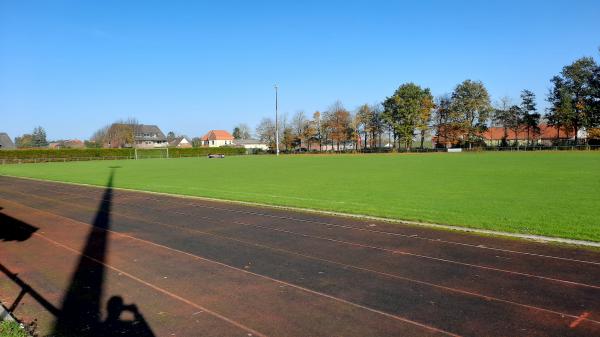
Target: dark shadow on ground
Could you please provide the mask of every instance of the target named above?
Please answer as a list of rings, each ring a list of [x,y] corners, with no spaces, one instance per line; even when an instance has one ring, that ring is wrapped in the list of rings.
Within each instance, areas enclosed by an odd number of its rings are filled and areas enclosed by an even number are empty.
[[[114,169],[112,169],[107,185],[96,214],[93,225],[87,238],[86,243],[66,294],[63,298],[63,303],[54,327],[53,335],[64,336],[154,336],[151,330],[143,317],[138,311],[135,305],[124,305],[121,296],[113,296],[107,303],[108,318],[103,323],[100,318],[102,289],[105,276],[105,262],[108,245],[108,238],[110,226],[110,216],[113,193],[113,187]],[[122,321],[119,316],[126,311],[134,313],[134,321]]]
[[[0,212],[0,241],[24,241],[30,238],[32,234],[38,230],[38,228],[30,225]],[[0,207],[0,211],[3,209]]]
[[[153,337],[154,334],[135,304],[125,304],[121,296],[112,296],[106,304],[107,308],[107,317],[103,322],[101,315],[103,284],[105,280],[105,263],[108,246],[108,236],[111,223],[110,217],[113,189],[114,168],[112,169],[92,226],[86,240],[84,248],[65,294],[60,308],[55,307],[27,283],[0,263],[0,271],[21,287],[21,291],[14,302],[9,308],[11,312],[15,310],[25,294],[29,294],[39,303],[56,317],[53,330],[50,336],[76,337],[97,337],[130,336]],[[30,238],[38,228],[4,214],[0,212],[0,241],[24,241]],[[133,316],[133,320],[121,320],[122,313],[129,313]]]

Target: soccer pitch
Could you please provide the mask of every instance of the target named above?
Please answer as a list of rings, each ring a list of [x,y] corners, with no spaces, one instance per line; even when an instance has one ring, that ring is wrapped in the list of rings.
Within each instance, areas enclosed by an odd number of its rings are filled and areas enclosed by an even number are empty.
[[[213,159],[202,158],[101,161],[8,165],[0,166],[0,174],[97,185],[104,186],[110,170],[115,169],[114,186],[133,189],[324,210],[521,233],[600,241],[600,152],[561,152],[489,153],[434,154],[309,155],[265,156],[242,156]]]

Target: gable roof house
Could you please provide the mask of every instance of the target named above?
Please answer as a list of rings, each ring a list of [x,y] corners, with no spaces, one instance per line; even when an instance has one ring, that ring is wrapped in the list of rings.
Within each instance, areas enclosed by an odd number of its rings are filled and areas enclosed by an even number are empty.
[[[13,142],[7,133],[2,133],[4,132],[0,133],[0,150],[11,150],[16,148],[15,144]]]
[[[232,146],[234,138],[231,134],[224,130],[211,130],[207,133],[201,137],[202,146],[209,147]]]
[[[118,123],[113,123],[107,131],[107,140],[104,146],[113,148],[132,147],[131,140],[133,132],[133,142],[135,147],[140,148],[158,148],[167,147],[168,143],[167,138],[163,132],[155,125],[147,125],[141,124],[137,125],[133,125]]]
[[[169,142],[169,146],[171,147],[182,148],[190,148],[192,147],[192,143],[188,138],[184,136],[180,136]]]
[[[167,137],[165,135],[156,125],[148,125],[140,124],[134,129],[136,129],[134,137],[135,146],[139,148],[156,148],[167,147],[168,145]]]

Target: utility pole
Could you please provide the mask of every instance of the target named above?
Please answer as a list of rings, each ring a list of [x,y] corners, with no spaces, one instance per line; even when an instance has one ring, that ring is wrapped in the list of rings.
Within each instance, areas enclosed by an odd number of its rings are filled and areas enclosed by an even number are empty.
[[[275,91],[275,113],[276,111],[275,120],[275,133],[276,151],[276,155],[279,156],[279,144],[278,117],[278,88],[277,84],[274,85]]]

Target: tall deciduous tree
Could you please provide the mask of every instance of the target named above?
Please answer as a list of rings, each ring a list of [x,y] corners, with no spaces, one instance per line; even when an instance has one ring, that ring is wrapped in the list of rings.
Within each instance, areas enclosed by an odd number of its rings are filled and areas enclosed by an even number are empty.
[[[435,106],[434,102],[433,97],[429,91],[429,89],[425,89],[427,92],[427,94],[423,95],[422,98],[421,106],[417,121],[417,129],[420,135],[420,148],[423,149],[426,132],[430,129],[430,125],[432,117],[432,113]]]
[[[452,143],[454,139],[451,135],[451,111],[451,97],[448,95],[443,95],[436,98],[436,108],[433,113],[433,125],[434,131],[436,135],[436,147],[440,146],[447,146],[448,143]]]
[[[522,128],[524,121],[523,116],[523,112],[520,106],[516,105],[512,105],[508,111],[508,118],[507,125],[510,130],[513,131],[514,137],[515,137],[513,141],[516,146],[520,145],[518,141],[518,135]]]
[[[574,129],[573,122],[575,113],[571,95],[567,90],[567,88],[561,83],[562,79],[559,77],[554,77],[552,80],[555,86],[550,90],[547,101],[552,105],[547,109],[549,113],[545,116],[549,124],[557,129],[557,143],[560,139],[560,133],[561,129],[566,131]]]
[[[491,105],[489,93],[481,81],[466,80],[457,86],[452,94],[452,108],[460,117],[460,122],[462,130],[467,137],[467,141],[470,148],[486,128],[486,124],[493,110]]]
[[[508,131],[511,125],[512,119],[510,108],[513,105],[511,100],[508,96],[504,96],[497,102],[494,111],[492,119],[492,123],[503,128],[502,146],[508,146]]]
[[[351,120],[350,113],[345,109],[343,105],[340,101],[336,101],[335,103],[331,105],[327,112],[325,116],[328,133],[332,141],[335,142],[338,152],[340,149],[340,144],[345,143],[348,139]]]
[[[371,147],[382,147],[381,140],[381,135],[383,134],[385,127],[385,123],[383,119],[383,108],[381,104],[376,104],[371,106],[372,113],[372,117],[369,123],[369,128],[371,135]]]
[[[302,130],[303,134],[302,135],[305,140],[306,144],[306,149],[310,151],[311,149],[311,143],[315,140],[317,139],[317,130],[315,121],[311,120],[306,120],[304,126]]]
[[[407,150],[410,150],[415,130],[422,118],[423,111],[429,109],[429,114],[433,106],[433,98],[428,88],[424,89],[413,83],[408,83],[400,86],[395,92],[393,96],[387,98],[383,103],[384,109],[384,115],[387,122],[393,129],[394,133],[404,144]]]
[[[560,74],[552,78],[553,87],[547,100],[552,104],[551,110],[552,114],[549,119],[554,121],[558,120],[562,120],[567,116],[566,111],[570,111],[568,118],[568,123],[574,128],[575,134],[575,141],[578,141],[577,131],[583,128],[590,128],[596,126],[600,123],[600,103],[598,103],[600,97],[595,97],[599,94],[596,82],[599,71],[598,65],[592,57],[584,57],[563,68]],[[567,110],[564,104],[570,102],[571,108]],[[557,111],[560,115],[556,116]]]
[[[372,109],[368,104],[364,104],[359,107],[356,113],[356,129],[358,133],[363,135],[364,139],[363,147],[366,149],[368,144],[368,137],[371,133],[371,129],[372,125],[374,111]]]

